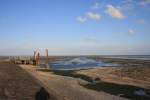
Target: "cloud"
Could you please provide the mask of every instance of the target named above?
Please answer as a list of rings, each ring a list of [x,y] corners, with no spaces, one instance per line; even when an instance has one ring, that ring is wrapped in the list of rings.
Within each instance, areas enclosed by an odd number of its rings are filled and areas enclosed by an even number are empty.
[[[83,23],[87,21],[87,18],[79,16],[78,15],[77,20],[82,23]]]
[[[87,15],[89,18],[94,20],[99,21],[101,18],[100,14],[91,12],[88,12]]]
[[[123,19],[125,18],[124,14],[117,8],[111,5],[107,5],[107,10],[106,11],[111,17],[122,20]]]
[[[128,33],[132,35],[133,34],[135,34],[135,30],[131,29],[130,30],[129,28]]]

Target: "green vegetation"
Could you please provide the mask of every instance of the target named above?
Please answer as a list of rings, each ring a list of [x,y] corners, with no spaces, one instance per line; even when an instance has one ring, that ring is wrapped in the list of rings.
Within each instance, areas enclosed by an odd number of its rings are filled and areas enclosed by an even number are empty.
[[[150,98],[148,97],[142,96],[138,96],[134,94],[134,92],[140,90],[144,90],[144,91],[148,93],[146,94],[150,94],[150,90],[147,90],[139,87],[128,85],[122,85],[113,83],[103,82],[98,82],[100,83],[93,84],[81,85],[85,87],[85,88],[92,89],[98,91],[102,91],[110,94],[119,96],[127,98],[134,100],[150,100]]]
[[[123,85],[112,83],[100,81],[99,83],[92,84],[93,80],[89,77],[85,75],[75,73],[77,72],[73,70],[52,70],[50,71],[57,75],[66,76],[77,78],[79,78],[85,80],[92,83],[84,85],[79,84],[82,86],[86,88],[91,89],[98,91],[101,91],[114,95],[126,98],[133,100],[150,100],[150,97],[140,96],[134,94],[135,91],[143,90],[144,91],[149,95],[150,95],[150,90],[148,89],[146,89],[134,86],[128,85]],[[46,70],[41,70],[44,71]]]
[[[66,71],[58,70],[53,70],[52,72],[57,75],[67,76],[71,77],[78,78],[85,80],[89,82],[92,82],[92,79],[89,77],[85,75],[75,73],[75,71],[73,70],[64,70]]]
[[[39,71],[48,72],[52,71],[49,69],[36,69]]]

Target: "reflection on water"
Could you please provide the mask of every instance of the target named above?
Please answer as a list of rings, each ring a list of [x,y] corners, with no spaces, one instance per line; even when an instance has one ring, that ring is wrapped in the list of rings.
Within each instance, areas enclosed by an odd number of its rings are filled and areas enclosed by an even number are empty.
[[[54,63],[49,63],[52,69],[61,70],[70,70],[85,69],[91,68],[104,67],[113,66],[117,66],[117,64],[105,63],[101,61],[96,61],[98,60],[91,59],[84,57],[79,57],[75,58],[70,58],[64,59],[60,61],[52,62]]]

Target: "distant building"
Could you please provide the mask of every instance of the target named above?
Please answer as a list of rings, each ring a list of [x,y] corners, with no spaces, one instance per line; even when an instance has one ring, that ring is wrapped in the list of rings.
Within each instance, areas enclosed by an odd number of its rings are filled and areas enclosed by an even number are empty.
[[[34,58],[29,56],[14,56],[16,57],[11,57],[10,60],[11,61],[15,63],[16,64],[36,64],[36,62]]]

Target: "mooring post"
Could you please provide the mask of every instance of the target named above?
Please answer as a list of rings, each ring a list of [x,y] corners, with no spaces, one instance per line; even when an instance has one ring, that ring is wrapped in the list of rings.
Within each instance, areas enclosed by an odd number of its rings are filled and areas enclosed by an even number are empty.
[[[36,51],[34,51],[33,59],[36,59]]]
[[[48,49],[44,50],[46,51],[46,63],[48,63]]]
[[[49,63],[48,65],[49,61],[48,49],[45,49],[46,55],[46,65],[49,70]]]
[[[32,58],[33,65],[36,65],[36,53],[38,52],[34,51],[33,60]]]
[[[39,65],[40,61],[40,53],[38,51],[36,58],[36,65]]]

